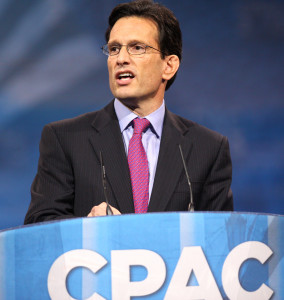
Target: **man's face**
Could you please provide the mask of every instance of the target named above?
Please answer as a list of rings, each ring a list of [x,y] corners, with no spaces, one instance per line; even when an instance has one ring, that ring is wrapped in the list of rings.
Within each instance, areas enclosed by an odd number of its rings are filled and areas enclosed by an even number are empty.
[[[132,102],[143,101],[161,102],[163,100],[166,82],[163,82],[163,74],[167,63],[161,57],[161,53],[148,47],[145,54],[139,55],[130,55],[127,51],[126,47],[122,47],[118,55],[108,57],[109,82],[111,91],[116,98],[129,104]],[[153,47],[159,50],[158,39],[158,32],[157,25],[152,21],[148,19],[137,17],[124,17],[117,21],[111,30],[108,44],[113,44],[127,45],[133,42],[140,42]],[[122,74],[131,73],[130,77],[122,78]]]

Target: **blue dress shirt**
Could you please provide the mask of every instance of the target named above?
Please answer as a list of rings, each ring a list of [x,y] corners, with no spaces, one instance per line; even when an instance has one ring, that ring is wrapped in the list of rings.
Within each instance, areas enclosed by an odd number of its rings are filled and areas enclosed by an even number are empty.
[[[150,199],[154,181],[158,158],[159,152],[165,112],[165,105],[163,100],[162,105],[156,110],[147,116],[144,117],[150,121],[151,125],[142,135],[142,142],[147,156],[149,169],[149,199]],[[114,104],[114,108],[117,116],[122,134],[125,147],[126,155],[128,154],[128,150],[129,142],[133,134],[133,130],[132,121],[139,116],[132,111],[117,99],[115,99]]]

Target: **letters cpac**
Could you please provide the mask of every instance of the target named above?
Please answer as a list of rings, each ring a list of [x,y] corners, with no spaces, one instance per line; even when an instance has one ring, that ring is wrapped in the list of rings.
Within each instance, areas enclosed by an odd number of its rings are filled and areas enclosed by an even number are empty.
[[[162,286],[166,278],[166,266],[164,261],[158,253],[148,250],[139,249],[135,250],[119,250],[111,251],[111,278],[112,300],[129,300],[135,296],[146,296],[158,291]],[[203,251],[201,247],[197,246],[191,247],[184,247],[181,254],[167,290],[164,299],[191,299],[222,300],[222,297]],[[222,270],[222,282],[223,288],[227,296],[231,300],[269,300],[274,292],[267,285],[263,284],[255,291],[247,291],[241,285],[239,279],[239,271],[243,263],[249,259],[256,259],[263,265],[272,254],[271,249],[263,243],[255,241],[245,242],[235,247],[228,255],[224,263]],[[71,297],[66,288],[66,278],[71,270],[78,267],[84,267],[89,269],[95,273],[105,266],[107,262],[105,258],[99,254],[90,250],[80,249],[67,252],[60,256],[53,264],[48,275],[48,290],[52,300],[70,300],[75,299]],[[148,273],[146,278],[141,281],[130,281],[130,267],[138,265],[145,267]],[[194,272],[199,285],[197,286],[188,286],[187,283],[192,272]],[[95,292],[94,294],[86,300],[101,300],[106,299]]]

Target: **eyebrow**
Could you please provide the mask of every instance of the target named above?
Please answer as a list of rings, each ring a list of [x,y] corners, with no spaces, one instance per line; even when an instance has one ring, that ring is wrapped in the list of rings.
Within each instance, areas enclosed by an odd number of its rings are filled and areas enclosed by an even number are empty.
[[[132,43],[141,43],[146,45],[146,43],[140,40],[135,39],[130,41],[126,44],[128,45]],[[109,45],[123,45],[120,43],[116,40],[115,40],[111,42],[108,42]]]

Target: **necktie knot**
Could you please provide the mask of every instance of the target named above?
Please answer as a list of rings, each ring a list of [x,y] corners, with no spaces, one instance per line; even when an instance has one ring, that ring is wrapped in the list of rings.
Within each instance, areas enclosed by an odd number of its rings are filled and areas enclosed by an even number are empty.
[[[134,133],[137,134],[142,134],[142,133],[146,128],[150,126],[150,121],[145,118],[136,118],[133,120],[134,124]]]

